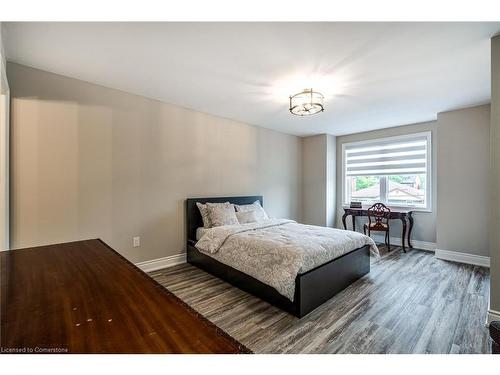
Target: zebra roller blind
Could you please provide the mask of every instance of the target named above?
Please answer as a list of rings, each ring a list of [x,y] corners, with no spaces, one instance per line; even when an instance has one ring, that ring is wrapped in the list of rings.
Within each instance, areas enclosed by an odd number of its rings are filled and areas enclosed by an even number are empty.
[[[346,144],[344,150],[345,176],[363,176],[421,174],[426,174],[428,169],[430,140],[430,132],[426,132],[404,136],[387,138],[359,143]]]

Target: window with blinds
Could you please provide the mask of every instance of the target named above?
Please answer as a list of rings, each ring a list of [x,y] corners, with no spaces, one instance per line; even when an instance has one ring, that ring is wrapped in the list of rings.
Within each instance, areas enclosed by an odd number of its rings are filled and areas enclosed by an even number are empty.
[[[430,152],[431,132],[425,132],[416,134],[344,144],[343,149],[343,157],[344,205],[354,201],[367,205],[377,202],[381,202],[390,206],[401,207],[415,207],[429,209],[430,175]]]

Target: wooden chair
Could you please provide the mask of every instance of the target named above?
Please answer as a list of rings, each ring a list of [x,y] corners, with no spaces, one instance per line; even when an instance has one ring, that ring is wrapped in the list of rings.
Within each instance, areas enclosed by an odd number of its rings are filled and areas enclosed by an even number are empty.
[[[390,251],[389,221],[390,209],[382,203],[376,203],[367,209],[368,215],[367,214],[369,222],[363,226],[365,236],[368,229],[368,236],[370,236],[372,231],[381,231],[385,232],[385,243]]]

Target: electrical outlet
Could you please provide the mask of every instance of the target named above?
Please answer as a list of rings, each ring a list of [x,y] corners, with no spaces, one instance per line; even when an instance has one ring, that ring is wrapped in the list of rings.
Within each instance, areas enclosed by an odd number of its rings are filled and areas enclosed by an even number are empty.
[[[140,247],[140,238],[139,236],[135,236],[134,238],[133,236],[133,247]]]

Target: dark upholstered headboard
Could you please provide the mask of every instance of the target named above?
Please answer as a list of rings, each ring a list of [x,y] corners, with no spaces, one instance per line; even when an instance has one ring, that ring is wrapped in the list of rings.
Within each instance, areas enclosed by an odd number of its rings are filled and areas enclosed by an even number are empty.
[[[263,207],[263,196],[241,196],[239,197],[222,197],[200,198],[188,198],[186,201],[186,220],[187,236],[187,240],[196,240],[196,229],[203,226],[201,215],[197,206],[196,205],[197,202],[204,203],[210,202],[211,203],[220,203],[229,202],[237,205],[241,205],[250,204],[258,200]]]

